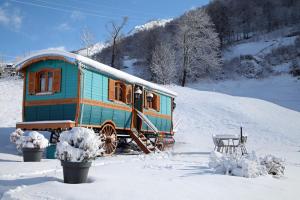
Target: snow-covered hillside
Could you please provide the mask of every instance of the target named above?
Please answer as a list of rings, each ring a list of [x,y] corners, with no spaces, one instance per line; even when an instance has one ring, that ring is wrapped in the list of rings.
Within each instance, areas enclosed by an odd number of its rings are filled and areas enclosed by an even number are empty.
[[[148,70],[139,64],[138,65],[139,61],[138,59],[132,59],[127,56],[125,56],[123,62],[123,68],[121,70],[127,73],[131,74],[135,76],[140,77],[146,80],[150,80],[151,78],[151,74],[150,76],[149,70]]]
[[[167,152],[161,154],[130,156],[119,155],[97,159],[90,170],[88,184],[70,185],[62,183],[62,170],[58,160],[45,160],[39,163],[24,163],[14,146],[9,142],[8,134],[12,131],[16,121],[21,121],[22,80],[0,79],[0,108],[1,112],[0,125],[0,198],[7,199],[96,199],[156,199],[230,199],[234,198],[246,200],[265,199],[297,199],[300,194],[298,189],[300,180],[300,134],[299,130],[300,118],[300,81],[289,76],[276,76],[261,80],[241,80],[192,84],[185,88],[177,86],[168,86],[179,94],[175,114],[175,123],[178,123],[175,146]],[[286,158],[287,167],[285,176],[280,179],[275,179],[270,176],[265,176],[253,179],[234,177],[214,174],[208,166],[208,157],[213,148],[212,134],[239,133],[239,126],[244,127],[244,132],[248,134],[247,148],[250,153],[253,149],[260,155],[271,153]]]
[[[224,50],[224,52],[223,56],[224,60],[229,60],[235,57],[238,57],[242,55],[249,55],[258,56],[266,54],[271,52],[271,50],[280,47],[294,44],[296,37],[297,36],[291,37],[282,37],[281,35],[281,37],[265,39],[261,39],[258,41],[252,41],[248,42],[246,41],[239,44],[234,45]]]
[[[172,18],[168,19],[164,19],[154,20],[146,23],[142,25],[139,25],[134,27],[134,31],[133,31],[134,33],[138,32],[152,29],[156,27],[163,26],[165,26],[165,24],[173,20]]]
[[[178,106],[175,113],[175,120],[181,120],[177,136],[181,141],[190,142],[191,146],[198,150],[211,147],[211,134],[233,134],[238,133],[238,128],[242,126],[251,139],[248,141],[253,150],[279,151],[283,148],[293,148],[299,145],[300,139],[299,129],[300,119],[300,81],[289,76],[278,76],[262,80],[256,80],[242,79],[242,80],[205,83],[204,81],[196,84],[189,85],[190,88],[175,87],[174,89],[181,95],[177,98]]]
[[[262,78],[274,74],[286,74],[300,68],[299,51],[300,53],[300,40],[299,29],[296,25],[295,27],[290,27],[279,29],[269,33],[256,35],[249,39],[237,42],[223,49],[222,54],[223,62],[221,78],[230,79],[237,77],[258,78]]]
[[[107,47],[109,45],[106,43],[99,42],[97,43],[96,43],[89,47],[88,49],[86,48],[81,49],[76,52],[77,53],[83,56],[87,56],[88,53],[90,57],[91,56],[95,54],[100,52],[103,48]]]

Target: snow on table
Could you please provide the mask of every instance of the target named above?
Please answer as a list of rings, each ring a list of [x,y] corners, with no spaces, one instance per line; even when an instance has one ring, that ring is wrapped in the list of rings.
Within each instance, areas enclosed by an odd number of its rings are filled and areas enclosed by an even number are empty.
[[[232,139],[239,139],[241,138],[237,135],[223,134],[220,134],[212,136],[219,139],[225,139],[223,140]]]

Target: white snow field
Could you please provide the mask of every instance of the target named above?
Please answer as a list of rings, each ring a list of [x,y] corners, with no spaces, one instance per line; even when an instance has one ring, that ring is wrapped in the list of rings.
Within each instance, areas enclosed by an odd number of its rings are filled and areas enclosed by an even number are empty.
[[[271,49],[277,49],[275,48],[286,46],[294,44],[296,37],[297,36],[291,37],[284,37],[282,36],[273,38],[269,36],[269,39],[254,41],[250,42],[243,42],[239,44],[233,45],[223,52],[223,59],[225,60],[229,60],[235,57],[238,57],[242,55],[247,55],[258,56],[269,53],[273,50]],[[264,36],[267,37],[267,35]]]
[[[185,88],[174,86],[167,87],[179,94],[176,100],[177,106],[175,113],[175,119],[178,123],[175,146],[168,151],[159,154],[147,155],[117,155],[109,157],[97,158],[90,170],[88,183],[76,185],[63,183],[62,169],[58,160],[43,159],[41,163],[24,163],[21,156],[17,152],[14,145],[9,142],[9,135],[14,129],[15,123],[21,120],[22,80],[16,80],[0,79],[0,179],[0,198],[5,199],[104,199],[115,200],[126,199],[170,199],[174,200],[191,199],[231,199],[256,200],[274,199],[297,200],[300,195],[299,185],[300,178],[300,81],[287,75],[271,77],[263,80],[241,80],[192,84]],[[246,178],[215,174],[208,166],[209,154],[213,149],[212,134],[238,134],[241,124],[244,128],[244,132],[248,134],[247,148],[250,152],[254,150],[258,155],[273,154],[286,159],[286,168],[285,175],[278,179],[271,176],[261,176],[257,178]]]

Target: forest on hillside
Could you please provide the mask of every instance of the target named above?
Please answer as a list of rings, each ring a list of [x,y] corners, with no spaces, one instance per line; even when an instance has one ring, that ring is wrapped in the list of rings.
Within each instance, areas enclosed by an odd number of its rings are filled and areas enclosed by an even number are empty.
[[[247,39],[256,34],[268,32],[287,26],[296,24],[300,22],[300,0],[215,0],[210,2],[206,8],[209,15],[214,23],[217,34],[218,33],[222,46],[243,39]]]
[[[270,70],[270,62],[260,61],[254,58],[248,57],[244,60],[238,57],[236,60],[224,61],[222,58],[222,51],[228,47],[242,40],[246,40],[258,35],[267,33],[284,27],[293,26],[299,27],[300,19],[300,1],[296,0],[252,0],[246,1],[242,0],[213,0],[206,6],[194,9],[185,13],[162,26],[158,26],[151,29],[139,31],[127,36],[120,35],[112,40],[109,46],[93,56],[94,59],[119,69],[125,67],[123,61],[135,59],[134,65],[139,67],[140,71],[137,75],[143,78],[163,84],[175,83],[184,86],[187,82],[191,82],[204,77],[218,77],[229,68],[237,73],[243,74],[255,71],[253,76],[251,73],[248,77],[255,77],[262,74]],[[299,39],[296,46],[281,50],[288,55],[292,51],[292,55],[288,59],[299,59],[300,55],[293,53],[300,49]],[[257,65],[263,66],[256,72]],[[300,64],[296,61],[296,68]],[[120,28],[126,25],[124,22]],[[280,52],[275,52],[276,56]]]

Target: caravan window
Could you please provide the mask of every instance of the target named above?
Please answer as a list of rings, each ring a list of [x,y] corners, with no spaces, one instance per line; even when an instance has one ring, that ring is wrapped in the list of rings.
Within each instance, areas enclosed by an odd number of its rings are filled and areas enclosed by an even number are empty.
[[[36,91],[42,93],[47,92],[52,92],[53,84],[53,72],[49,71],[42,71],[38,73],[38,91]]]
[[[115,100],[125,102],[125,95],[124,95],[125,93],[124,88],[124,84],[123,84],[120,82],[115,82]]]
[[[122,102],[127,104],[131,104],[132,102],[132,85],[130,85],[118,80],[109,79],[109,89],[108,98],[109,100],[114,101]]]
[[[150,99],[147,99],[147,94],[150,92],[146,92],[144,98],[144,102],[145,108],[150,109],[156,110],[158,113],[160,110],[160,98],[159,94],[155,93],[152,93],[153,97],[150,101]]]
[[[28,93],[31,95],[42,95],[51,94],[55,93],[60,92],[61,84],[61,69],[43,69],[43,70],[36,72],[29,72],[28,79]]]

